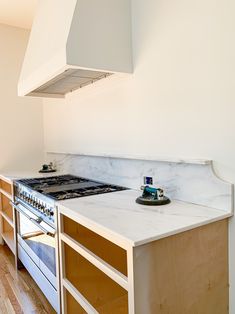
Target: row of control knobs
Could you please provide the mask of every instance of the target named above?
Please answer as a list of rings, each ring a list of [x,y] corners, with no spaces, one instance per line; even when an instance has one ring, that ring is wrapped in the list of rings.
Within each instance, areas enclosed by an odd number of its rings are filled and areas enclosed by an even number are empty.
[[[34,198],[30,196],[23,192],[19,194],[19,198],[23,200],[25,202],[30,205],[34,208],[38,210],[47,216],[48,216],[52,217],[54,214],[54,212],[52,208],[50,209],[46,207],[46,204],[40,203]]]

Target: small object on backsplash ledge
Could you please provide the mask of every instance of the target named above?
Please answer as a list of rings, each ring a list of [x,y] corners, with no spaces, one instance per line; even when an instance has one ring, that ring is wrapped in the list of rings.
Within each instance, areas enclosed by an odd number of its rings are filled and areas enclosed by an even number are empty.
[[[140,188],[144,191],[143,192],[142,196],[141,196],[136,199],[136,201],[138,204],[156,206],[169,204],[171,202],[169,198],[165,196],[164,195],[164,191],[162,190],[163,189],[150,187],[147,185],[148,186],[143,186]]]
[[[56,172],[56,168],[54,166],[52,162],[48,163],[50,164],[46,164],[42,165],[42,169],[39,170],[39,173],[49,173]]]

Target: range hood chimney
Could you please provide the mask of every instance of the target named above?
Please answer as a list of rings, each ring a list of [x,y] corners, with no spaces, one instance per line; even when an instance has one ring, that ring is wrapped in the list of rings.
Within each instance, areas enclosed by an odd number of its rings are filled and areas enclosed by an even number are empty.
[[[132,73],[131,20],[131,0],[39,0],[39,2],[23,64],[18,86],[18,96],[25,96],[54,97],[62,98],[67,93],[87,85],[93,83],[114,73]]]

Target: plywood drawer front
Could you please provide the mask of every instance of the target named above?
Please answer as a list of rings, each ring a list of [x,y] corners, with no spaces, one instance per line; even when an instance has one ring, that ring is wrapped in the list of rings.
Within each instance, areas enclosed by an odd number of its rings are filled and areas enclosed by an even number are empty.
[[[1,189],[11,195],[12,195],[12,185],[9,183],[1,179],[0,180],[0,189]]]
[[[73,297],[65,288],[65,302],[67,310],[67,313],[85,314],[87,313]]]
[[[9,217],[10,220],[13,221],[13,210],[11,205],[10,204],[10,200],[3,194],[1,194],[0,199],[0,210]]]
[[[71,219],[66,216],[62,216],[63,218],[63,228],[64,233],[68,235],[76,241],[81,244],[85,247],[90,251],[99,257],[127,277],[127,251],[113,243],[108,240],[85,227]]]
[[[104,273],[92,264],[77,252],[65,243],[63,243],[64,263],[64,276],[67,281],[72,284],[75,288],[89,303],[99,314],[128,314],[128,292],[119,285]],[[68,310],[74,306],[74,301],[69,296],[67,307],[67,313],[76,313]]]
[[[14,231],[13,227],[10,225],[6,219],[2,218],[2,234],[1,234],[4,240],[8,246],[12,251],[14,254],[15,252],[15,246]]]

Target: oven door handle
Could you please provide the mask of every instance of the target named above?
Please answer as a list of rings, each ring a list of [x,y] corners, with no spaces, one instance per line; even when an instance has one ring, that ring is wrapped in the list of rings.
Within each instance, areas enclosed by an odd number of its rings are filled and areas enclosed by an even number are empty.
[[[49,236],[54,237],[55,237],[55,233],[50,232],[45,228],[40,225],[40,217],[38,220],[31,217],[21,209],[18,205],[11,201],[10,202],[10,203],[16,210],[22,214],[38,227],[43,233]]]

